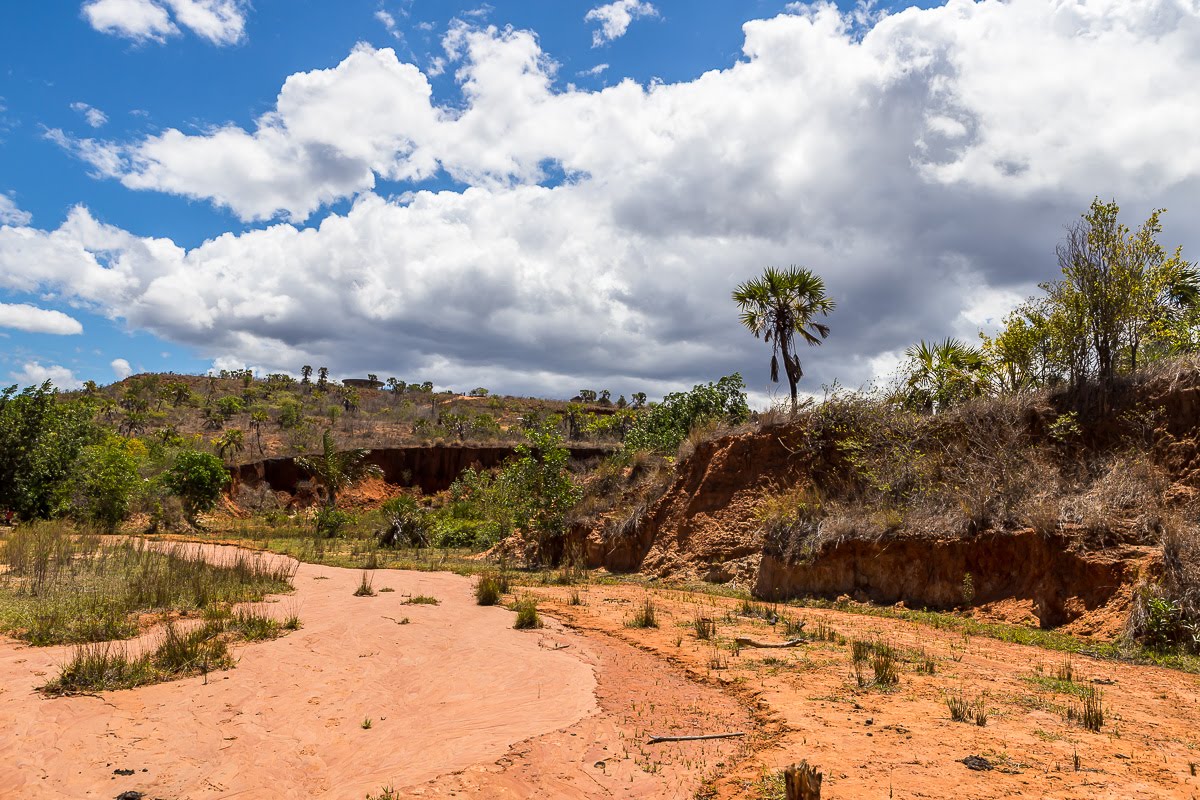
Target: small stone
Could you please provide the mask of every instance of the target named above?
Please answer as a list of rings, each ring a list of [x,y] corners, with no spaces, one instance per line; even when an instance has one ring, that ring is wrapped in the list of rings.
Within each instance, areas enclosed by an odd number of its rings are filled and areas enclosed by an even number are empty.
[[[980,771],[988,771],[993,769],[993,765],[985,758],[975,755],[969,755],[960,761],[971,770]]]

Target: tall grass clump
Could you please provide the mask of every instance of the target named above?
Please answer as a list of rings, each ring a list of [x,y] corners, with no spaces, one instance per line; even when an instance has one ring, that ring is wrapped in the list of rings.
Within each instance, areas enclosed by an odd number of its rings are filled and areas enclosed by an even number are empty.
[[[53,696],[90,693],[131,688],[232,667],[234,662],[220,623],[210,622],[182,633],[174,623],[168,623],[158,644],[153,650],[133,657],[122,643],[103,642],[78,645],[58,676],[41,687],[45,694]]]
[[[35,645],[78,644],[129,638],[138,633],[137,613],[199,612],[216,605],[261,601],[268,594],[291,591],[297,563],[289,559],[270,559],[243,553],[219,563],[210,563],[200,548],[183,545],[157,546],[141,541],[102,542],[96,537],[77,534],[61,524],[48,523],[17,528],[4,541],[0,575],[0,630]]]
[[[477,604],[481,606],[491,606],[499,604],[503,595],[508,591],[507,579],[498,573],[488,572],[480,575],[477,579],[474,590]]]
[[[1105,717],[1102,698],[1102,692],[1089,686],[1087,691],[1082,693],[1080,705],[1070,705],[1067,710],[1067,719],[1077,723],[1086,729],[1095,732],[1101,731]]]
[[[541,628],[543,624],[537,610],[537,602],[535,598],[527,596],[517,601],[514,606],[517,616],[513,627],[516,629],[530,629]]]
[[[633,617],[625,623],[627,627],[634,628],[658,628],[657,614],[657,610],[651,598],[647,596],[635,613]]]

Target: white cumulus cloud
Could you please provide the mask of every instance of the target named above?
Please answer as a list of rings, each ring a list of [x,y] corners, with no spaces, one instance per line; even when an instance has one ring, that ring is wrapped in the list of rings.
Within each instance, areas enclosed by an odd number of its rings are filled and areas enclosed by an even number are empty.
[[[72,390],[82,388],[83,382],[76,378],[72,370],[58,365],[43,365],[37,361],[25,362],[21,371],[11,371],[8,376],[20,386],[37,386],[48,380],[57,388],[63,390]]]
[[[82,5],[82,16],[97,31],[140,41],[152,41],[163,42],[169,37],[179,33],[165,9],[151,0],[89,0]]]
[[[44,333],[62,335],[80,334],[83,330],[82,324],[74,318],[60,311],[40,308],[29,304],[9,304],[0,302],[0,328],[9,328],[32,333]]]
[[[167,38],[180,34],[180,25],[216,45],[236,44],[245,37],[245,0],[86,0],[81,8],[84,19],[97,31],[140,41],[165,42]]]
[[[585,21],[599,23],[600,27],[593,32],[593,47],[599,47],[625,35],[632,22],[638,18],[658,16],[658,12],[653,4],[644,0],[616,0],[613,2],[598,6],[589,10],[585,16]]]
[[[123,380],[133,374],[133,369],[129,361],[123,358],[118,358],[111,361],[110,366],[115,376],[118,381]]]
[[[294,74],[282,86],[274,108],[249,129],[226,124],[193,134],[173,130],[128,143],[66,140],[101,174],[112,174],[129,187],[209,200],[248,220],[303,219],[335,199],[355,198],[351,208],[305,230],[283,221],[183,249],[168,239],[134,236],[76,207],[59,228],[0,227],[0,290],[56,293],[91,310],[190,347],[202,357],[292,371],[304,363],[325,363],[341,374],[374,373],[510,391],[570,393],[585,385],[620,392],[673,390],[741,369],[754,390],[766,390],[766,349],[739,327],[728,293],[767,265],[805,264],[824,276],[839,305],[827,343],[804,352],[806,389],[837,377],[851,386],[869,378],[917,339],[971,334],[1055,272],[1054,245],[1094,195],[1117,198],[1135,223],[1156,205],[1169,208],[1163,240],[1196,259],[1200,236],[1187,225],[1200,207],[1200,9],[1190,0],[1015,0],[908,10],[864,23],[824,3],[744,25],[743,59],[692,80],[644,86],[627,79],[597,92],[556,85],[556,65],[532,32],[455,24],[443,44],[463,92],[462,102],[438,103],[426,75],[388,50],[359,46],[334,68]],[[444,172],[469,188],[383,198],[374,191],[376,178],[414,182]]]

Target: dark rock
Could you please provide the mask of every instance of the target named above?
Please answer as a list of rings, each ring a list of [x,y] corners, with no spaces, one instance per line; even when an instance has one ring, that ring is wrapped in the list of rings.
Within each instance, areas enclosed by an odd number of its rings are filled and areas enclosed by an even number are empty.
[[[971,770],[980,771],[988,771],[993,769],[993,765],[989,761],[982,757],[974,755],[969,755],[960,761]]]

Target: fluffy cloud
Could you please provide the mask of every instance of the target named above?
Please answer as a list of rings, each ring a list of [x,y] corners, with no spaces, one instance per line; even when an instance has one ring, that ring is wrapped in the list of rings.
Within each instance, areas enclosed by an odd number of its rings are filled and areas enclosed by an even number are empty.
[[[89,0],[82,5],[82,16],[97,31],[140,41],[151,41],[164,42],[168,37],[179,34],[178,28],[172,23],[166,10],[150,0]]]
[[[633,21],[638,18],[658,16],[658,12],[652,3],[641,0],[617,0],[613,2],[592,8],[585,16],[585,21],[599,23],[600,27],[593,32],[593,47],[599,47],[624,35]]]
[[[389,51],[360,46],[335,68],[293,75],[253,130],[228,125],[195,134],[170,131],[121,146],[92,141],[96,162],[131,188],[170,192],[227,206],[245,219],[304,218],[334,199],[357,197],[351,209],[304,230],[284,222],[183,250],[169,240],[135,237],[75,208],[59,229],[0,228],[0,289],[54,292],[215,358],[292,370],[302,363],[326,363],[342,374],[371,372],[513,391],[571,392],[583,385],[656,393],[742,369],[754,388],[765,388],[766,349],[739,328],[728,292],[767,264],[804,264],[823,274],[839,304],[826,345],[803,353],[809,387],[836,378],[855,385],[883,369],[913,340],[954,334],[969,337],[1054,271],[1053,245],[1094,194],[1117,197],[1134,216],[1159,203],[1171,209],[1165,238],[1195,257],[1200,238],[1175,226],[1200,210],[1200,9],[1186,0],[1014,0],[1008,3],[957,3],[882,17],[866,28],[827,4],[745,24],[744,60],[684,83],[643,86],[627,80],[598,92],[555,88],[555,66],[531,32],[455,25],[444,42],[465,99],[452,105],[436,104],[427,77]],[[470,186],[462,192],[415,192],[390,201],[373,193],[376,177],[416,182],[442,171]]]
[[[67,314],[52,309],[44,309],[27,304],[12,304],[0,303],[0,328],[9,328],[32,333],[44,333],[62,335],[82,334],[83,328],[80,322]]]
[[[243,39],[245,31],[244,0],[162,0],[172,11],[177,22],[187,27],[199,36],[216,45],[224,45],[235,44]]]
[[[133,368],[127,360],[122,358],[118,358],[111,361],[110,366],[115,376],[118,381],[123,380],[133,374]]]
[[[180,24],[199,36],[216,45],[230,45],[241,41],[245,34],[244,0],[150,0],[87,0],[82,7],[82,15],[96,31],[122,36],[139,41],[165,42],[166,38],[180,34]]]
[[[109,121],[107,115],[99,109],[82,102],[76,102],[71,104],[72,109],[82,114],[89,125],[94,128],[100,128]]]
[[[0,225],[7,225],[18,226],[27,225],[31,222],[32,218],[31,214],[20,209],[12,198],[0,192]]]
[[[36,361],[24,363],[22,370],[9,372],[9,378],[21,386],[30,386],[39,385],[48,380],[58,389],[67,390],[72,390],[81,388],[83,384],[70,369],[57,365],[43,365]]]

